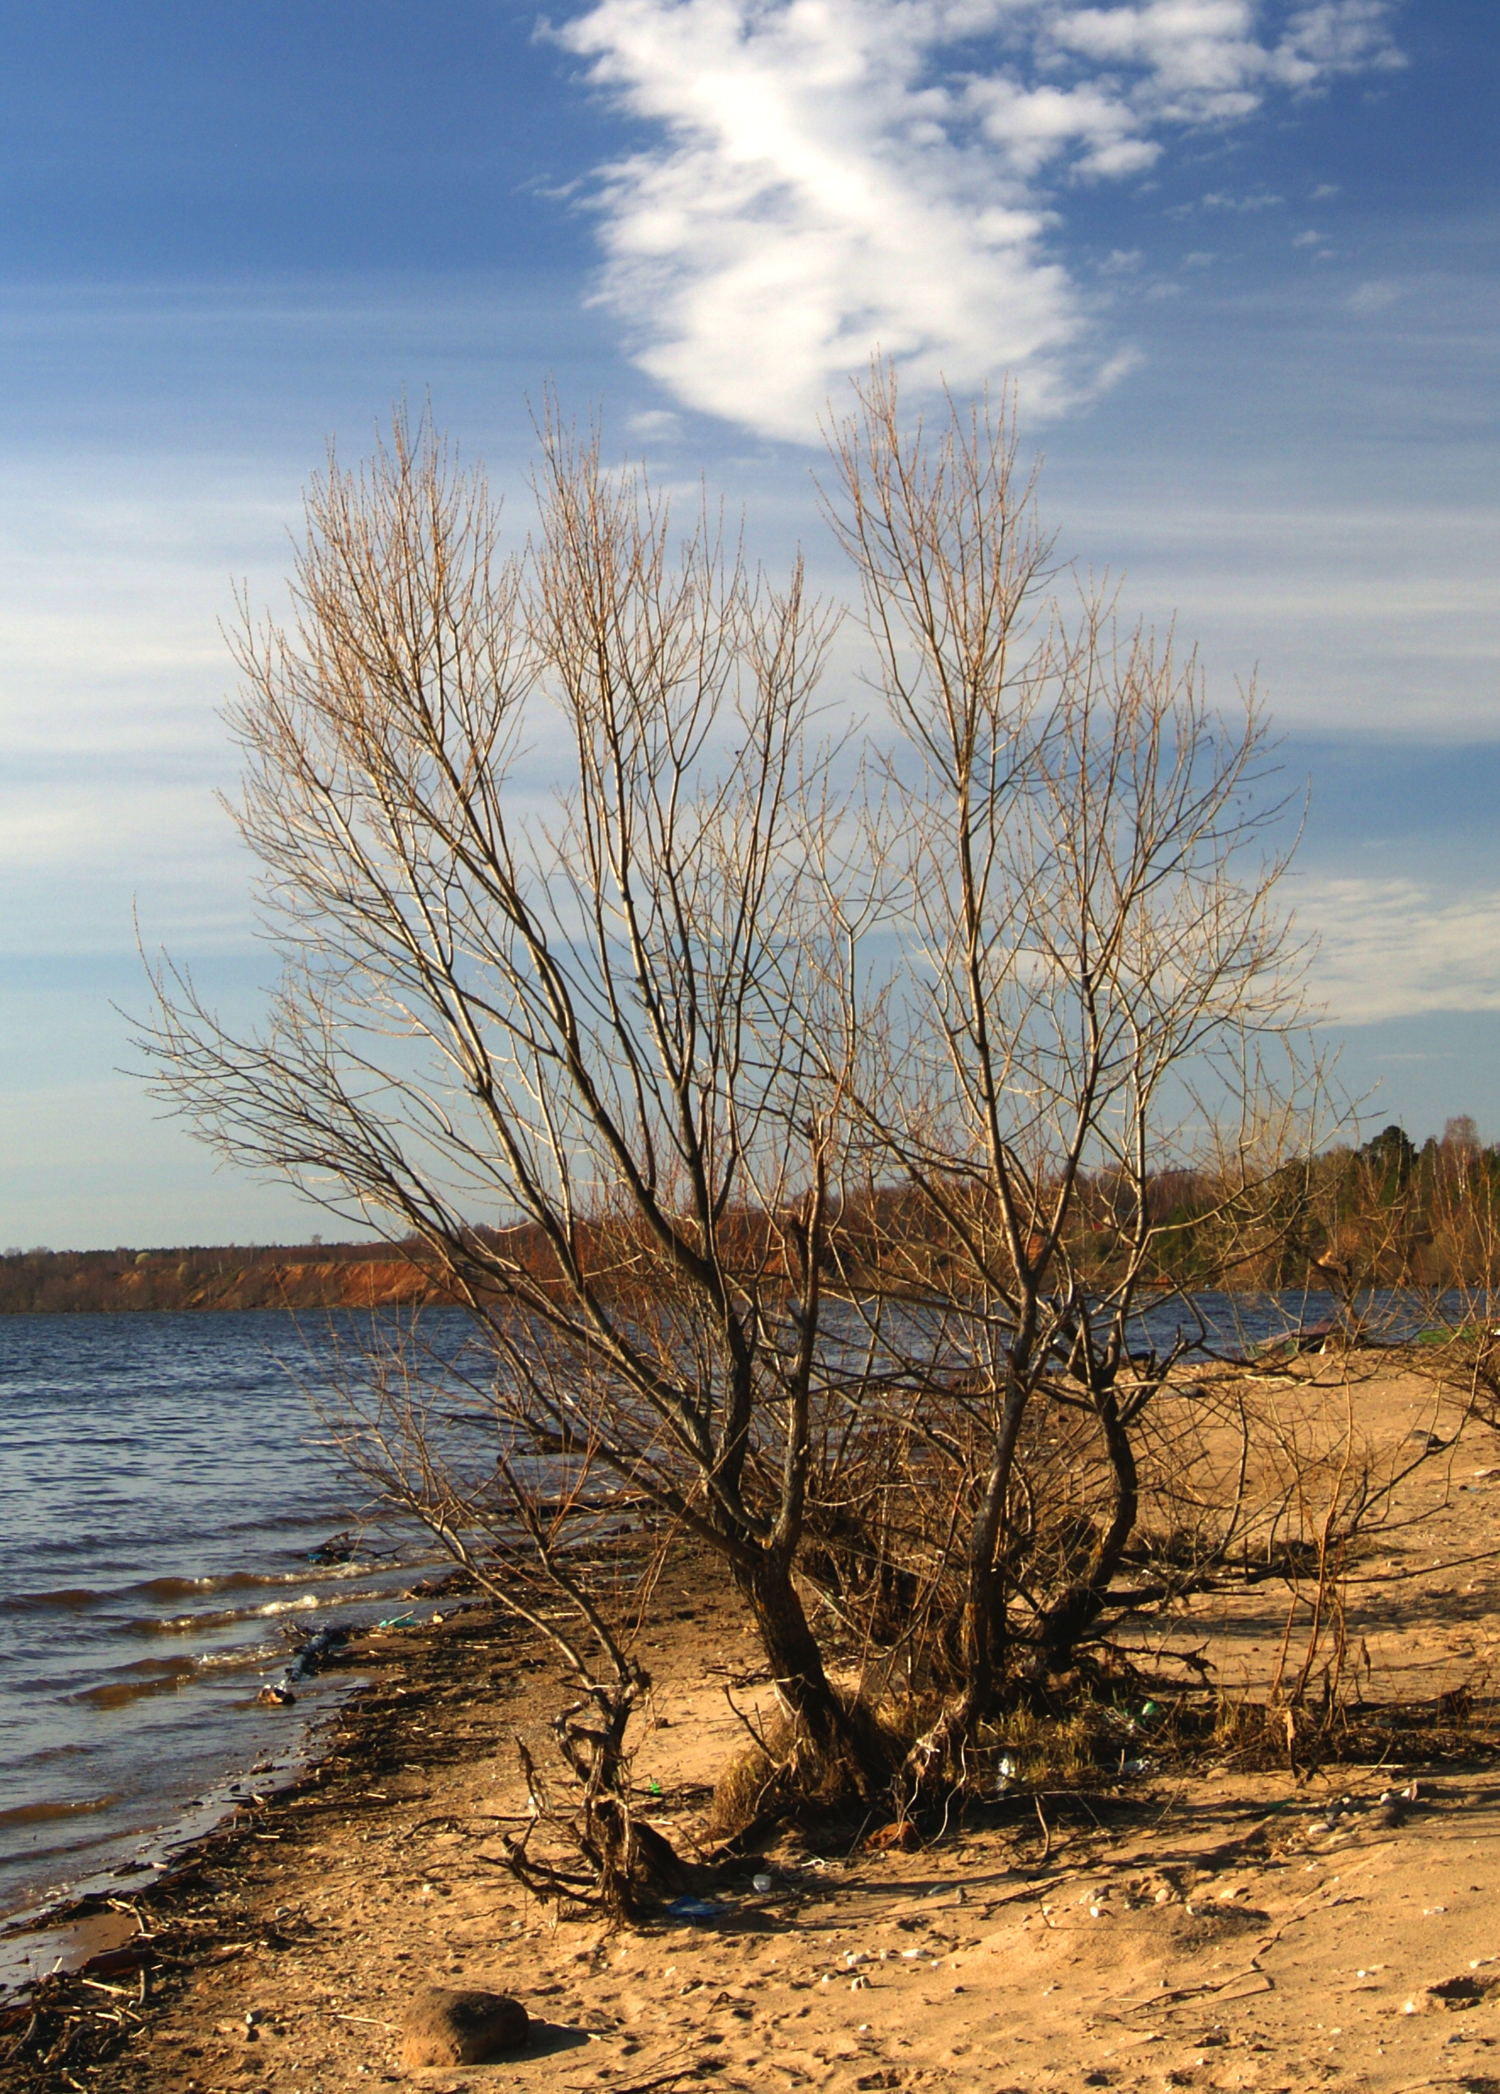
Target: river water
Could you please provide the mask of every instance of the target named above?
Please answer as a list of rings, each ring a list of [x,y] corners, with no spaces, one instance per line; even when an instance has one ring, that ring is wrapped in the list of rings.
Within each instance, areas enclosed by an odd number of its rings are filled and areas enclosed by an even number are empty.
[[[265,1314],[119,1314],[0,1317],[0,1915],[101,1876],[127,1888],[159,1828],[224,1811],[233,1781],[293,1748],[307,1721],[330,1707],[329,1683],[297,1682],[295,1710],[257,1707],[258,1689],[281,1678],[298,1645],[329,1623],[363,1624],[395,1611],[426,1554],[412,1540],[369,1529],[352,1561],[320,1565],[312,1557],[336,1531],[359,1528],[363,1510],[319,1432],[306,1390],[321,1385],[340,1319]]]
[[[433,1560],[414,1538],[366,1526],[353,1561],[319,1564],[318,1547],[340,1529],[360,1529],[366,1514],[316,1423],[307,1393],[324,1385],[334,1350],[359,1337],[357,1317],[257,1313],[0,1316],[0,1918],[65,1887],[140,1881],[161,1829],[207,1822],[229,1807],[232,1786],[293,1749],[308,1719],[328,1711],[333,1687],[299,1681],[295,1711],[258,1707],[257,1690],[280,1677],[298,1645],[328,1623],[359,1625],[399,1612],[418,1563]],[[1328,1313],[1326,1296],[1200,1298],[1200,1309],[1229,1351]],[[456,1350],[468,1326],[459,1311],[427,1311],[421,1327],[440,1356]],[[1178,1305],[1147,1315],[1160,1342],[1183,1317]]]

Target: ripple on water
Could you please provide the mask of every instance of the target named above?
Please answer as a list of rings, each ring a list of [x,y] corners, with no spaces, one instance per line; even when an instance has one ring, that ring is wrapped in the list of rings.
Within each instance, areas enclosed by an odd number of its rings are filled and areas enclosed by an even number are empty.
[[[268,1754],[284,1751],[341,1689],[336,1679],[298,1681],[295,1712],[257,1708],[256,1688],[279,1675],[320,1620],[359,1622],[387,1613],[429,1551],[400,1536],[366,1531],[362,1504],[337,1469],[304,1397],[331,1355],[329,1323],[265,1313],[200,1316],[150,1314],[0,1317],[0,1409],[8,1458],[0,1485],[0,1762],[5,1768],[0,1826],[0,1912],[11,1911],[137,1851],[143,1838]],[[311,1564],[314,1543],[347,1529],[357,1543],[351,1562]],[[463,1317],[442,1311],[423,1326],[456,1347],[467,1332]],[[360,1319],[335,1319],[346,1355]]]

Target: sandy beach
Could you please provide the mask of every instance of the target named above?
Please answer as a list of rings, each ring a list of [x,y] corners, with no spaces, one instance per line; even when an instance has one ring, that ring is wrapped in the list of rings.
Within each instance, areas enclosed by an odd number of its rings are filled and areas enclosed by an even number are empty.
[[[563,1685],[557,1662],[471,1600],[433,1629],[365,1638],[344,1661],[373,1678],[327,1737],[324,1760],[298,1788],[249,1804],[150,1897],[92,1911],[82,1946],[96,1961],[0,2011],[1,2079],[13,2088],[197,2094],[254,2086],[311,2094],[407,2080],[452,2094],[491,2087],[647,2094],[701,2080],[725,2089],[1119,2089],[1500,2088],[1500,1769],[1488,1671],[1500,1642],[1500,1577],[1495,1560],[1496,1433],[1434,1401],[1421,1375],[1387,1371],[1361,1381],[1358,1400],[1373,1432],[1442,1441],[1353,1575],[1348,1612],[1366,1714],[1400,1700],[1384,1749],[1310,1767],[1210,1750],[1090,1787],[1054,1786],[978,1809],[904,1849],[867,1824],[782,1831],[701,1887],[714,1912],[611,1930],[592,1920],[564,1920],[522,1893],[499,1860],[502,1821],[524,1807],[514,1736],[528,1737],[541,1759]],[[686,1856],[703,1851],[711,1785],[745,1744],[744,1720],[768,1704],[754,1643],[722,1578],[686,1552],[668,1565],[644,1647],[655,1685],[634,1760],[641,1806]],[[398,2063],[406,2004],[431,1982],[510,1992],[533,2017],[529,2046],[495,2064],[406,2072]],[[1191,1630],[1253,1689],[1253,1657],[1273,1641],[1281,1605],[1265,1591],[1230,1620],[1205,1608]],[[1380,1734],[1352,1711],[1351,1742]]]

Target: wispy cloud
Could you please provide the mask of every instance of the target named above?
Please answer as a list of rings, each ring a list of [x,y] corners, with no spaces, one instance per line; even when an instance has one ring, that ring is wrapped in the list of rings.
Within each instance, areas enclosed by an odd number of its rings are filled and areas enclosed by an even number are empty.
[[[1207,193],[1201,200],[1202,209],[1221,210],[1243,214],[1254,213],[1278,207],[1286,200],[1273,192],[1258,191],[1242,197],[1236,197],[1224,192]]]
[[[1133,5],[1080,5],[1077,0],[598,0],[557,33],[618,105],[656,130],[657,141],[602,170],[597,195],[607,260],[601,295],[627,320],[637,361],[680,402],[776,436],[808,441],[830,392],[877,347],[897,357],[918,387],[943,378],[965,389],[1005,369],[1019,375],[1033,411],[1046,412],[1107,381],[1108,353],[1090,344],[1084,299],[1047,242],[1057,197],[1071,184],[1136,177],[1159,160],[1173,131],[1243,122],[1273,93],[1307,93],[1338,75],[1398,64],[1386,0],[1328,0],[1293,8],[1263,0],[1135,0]]]
[[[1359,285],[1346,299],[1347,307],[1356,314],[1365,315],[1382,312],[1399,299],[1402,294],[1400,287],[1392,283],[1381,281],[1368,281]]]
[[[1334,1022],[1352,1025],[1435,1011],[1500,1011],[1500,894],[1493,891],[1444,892],[1407,879],[1339,878],[1299,883],[1298,921],[1321,936],[1321,950],[1313,974],[1313,988]]]

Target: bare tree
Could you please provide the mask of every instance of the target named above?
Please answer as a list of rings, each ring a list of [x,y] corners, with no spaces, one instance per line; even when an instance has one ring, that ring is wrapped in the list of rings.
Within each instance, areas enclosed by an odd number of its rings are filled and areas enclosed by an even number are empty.
[[[1142,1327],[1142,1292],[1171,1277],[1158,1179],[1176,1164],[1213,1189],[1196,1225],[1225,1273],[1277,1224],[1259,1191],[1301,1123],[1268,1077],[1298,1018],[1296,954],[1277,904],[1269,746],[1252,697],[1232,723],[1208,707],[1195,661],[1115,624],[1107,592],[1060,605],[1008,412],[953,413],[937,436],[903,426],[893,377],[877,370],[835,444],[834,527],[855,565],[896,740],[855,844],[809,716],[832,620],[805,599],[800,567],[777,592],[703,512],[679,543],[664,499],[550,418],[541,432],[537,529],[523,556],[504,560],[485,483],[406,422],[359,475],[331,465],[311,491],[289,623],[241,624],[242,834],[263,868],[262,906],[285,969],[263,1030],[236,1038],[168,966],[146,1041],[163,1095],[221,1150],[401,1239],[465,1305],[483,1342],[498,1483],[461,1483],[370,1364],[352,1458],[493,1584],[497,1502],[550,1590],[573,1575],[559,1532],[524,1508],[546,1458],[583,1459],[720,1554],[750,1607],[796,1733],[869,1795],[890,1777],[890,1749],[862,1701],[834,1684],[805,1598],[811,1581],[879,1691],[898,1663],[945,1681],[946,1706],[915,1754],[923,1773],[953,1765],[982,1718],[1067,1666],[1104,1617],[1139,1528],[1148,1411],[1179,1370],[1196,1325]],[[580,1585],[573,1667],[598,1720],[578,1762],[587,1838],[619,1881],[634,1867],[620,1740],[642,1677],[626,1640]],[[551,729],[560,791],[542,806],[526,738]],[[895,963],[871,961],[862,939],[872,921],[897,931]]]
[[[397,420],[390,444],[357,475],[331,465],[311,491],[289,625],[243,623],[236,646],[244,687],[231,719],[245,762],[239,829],[261,866],[264,917],[286,963],[267,1023],[253,1038],[233,1037],[179,974],[157,972],[158,1016],[146,1040],[161,1091],[226,1156],[290,1179],[324,1204],[416,1242],[421,1258],[468,1307],[489,1346],[496,1425],[506,1449],[575,1446],[721,1555],[753,1611],[772,1672],[798,1726],[867,1785],[881,1778],[873,1728],[833,1690],[793,1576],[805,1512],[829,1233],[843,1142],[838,1052],[809,1053],[806,1024],[823,905],[816,879],[819,772],[806,725],[831,621],[805,598],[800,568],[780,592],[757,580],[707,512],[677,541],[667,503],[638,472],[606,473],[598,445],[549,420],[541,432],[537,530],[524,558],[500,559],[497,516],[480,474],[459,470],[428,426]],[[522,735],[560,726],[554,805],[526,798]]]
[[[1243,1213],[1250,1184],[1285,1154],[1286,1106],[1266,1079],[1299,1017],[1297,957],[1274,893],[1285,859],[1268,841],[1282,808],[1254,695],[1231,721],[1209,707],[1197,663],[1141,629],[1120,633],[1108,591],[1080,588],[1071,611],[1055,592],[1009,405],[952,411],[938,431],[904,423],[893,372],[877,367],[833,441],[835,480],[827,512],[859,574],[882,687],[898,736],[872,823],[872,859],[900,873],[892,908],[904,939],[904,1002],[850,1087],[874,1165],[912,1194],[879,1252],[883,1342],[906,1358],[910,1412],[965,1536],[956,1659],[961,1685],[926,1747],[936,1763],[1026,1675],[1061,1671],[1101,1612],[1138,1520],[1140,1422],[1197,1328],[1148,1335],[1139,1320],[1143,1289],[1164,1279],[1152,1177],[1171,1162],[1213,1165],[1216,1214]]]

